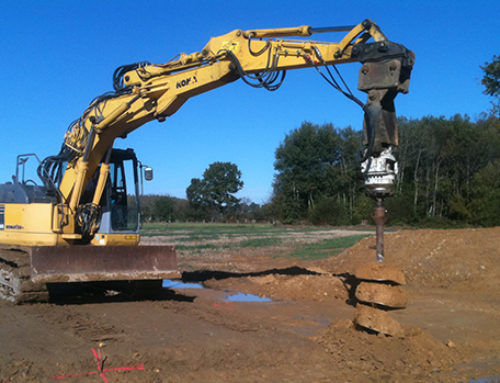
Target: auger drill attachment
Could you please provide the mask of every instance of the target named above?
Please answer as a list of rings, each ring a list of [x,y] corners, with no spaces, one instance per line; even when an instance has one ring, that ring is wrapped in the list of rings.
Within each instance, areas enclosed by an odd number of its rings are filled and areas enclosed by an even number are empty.
[[[386,41],[357,46],[353,48],[353,54],[363,64],[359,74],[358,88],[368,94],[368,99],[363,108],[365,113],[364,117],[363,136],[364,152],[361,166],[367,195],[376,201],[373,219],[376,225],[376,262],[367,263],[356,270],[355,275],[359,282],[355,292],[358,303],[356,307],[355,322],[359,327],[392,336],[400,336],[403,332],[403,327],[387,312],[392,309],[401,309],[406,306],[407,298],[404,273],[398,268],[384,263],[384,226],[387,220],[384,199],[393,194],[398,170],[398,165],[394,150],[398,145],[398,129],[394,103],[394,99],[398,93],[408,93],[410,76],[415,57],[413,53],[401,45]]]
[[[362,64],[359,74],[358,89],[368,93],[368,99],[364,107],[363,141],[364,149],[362,163],[362,169],[367,195],[376,201],[375,212],[373,216],[376,226],[377,244],[377,262],[382,262],[384,258],[383,245],[383,237],[384,225],[386,221],[384,203],[385,198],[392,195],[398,169],[398,164],[393,149],[398,146],[398,127],[394,104],[394,99],[398,93],[408,93],[410,76],[415,57],[414,53],[403,46],[389,41],[382,41],[374,43],[355,46],[352,53]]]

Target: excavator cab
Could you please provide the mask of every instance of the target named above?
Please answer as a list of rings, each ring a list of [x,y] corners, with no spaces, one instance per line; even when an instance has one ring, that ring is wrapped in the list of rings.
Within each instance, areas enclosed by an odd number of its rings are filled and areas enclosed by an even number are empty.
[[[138,167],[139,162],[133,149],[119,149],[113,148],[110,160],[110,172],[100,204],[102,213],[100,219],[99,229],[93,238],[89,238],[86,242],[95,245],[137,245],[139,241],[140,217],[140,204],[139,185],[142,181],[139,176]],[[13,177],[13,182],[0,185],[0,203],[57,203],[54,195],[45,187],[37,183],[32,179],[26,179],[27,172],[25,166],[30,158],[35,158],[40,163],[38,157],[33,153],[18,155],[17,160],[16,172]],[[82,195],[82,204],[91,202],[94,194],[98,178],[100,173],[98,168]]]
[[[140,219],[140,202],[139,185],[142,181],[139,177],[137,157],[132,149],[113,149],[110,161],[110,172],[104,192],[101,200],[102,212],[100,225],[99,229],[91,241],[92,245],[103,245],[138,244],[139,239]],[[99,172],[96,172],[95,176],[87,188],[88,195],[92,195]]]

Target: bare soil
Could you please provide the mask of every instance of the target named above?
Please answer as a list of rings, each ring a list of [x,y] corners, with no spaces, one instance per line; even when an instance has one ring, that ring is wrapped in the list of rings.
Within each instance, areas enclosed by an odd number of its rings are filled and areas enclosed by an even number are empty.
[[[301,261],[288,257],[282,248],[245,249],[221,254],[186,255],[181,257],[184,281],[202,283],[205,289],[166,290],[153,299],[138,300],[129,295],[106,288],[87,290],[74,289],[55,298],[52,303],[15,306],[0,302],[0,382],[193,382],[468,382],[473,378],[500,377],[500,228],[484,229],[403,231],[385,235],[386,263],[403,269],[407,283],[408,303],[405,309],[389,312],[404,327],[401,336],[393,337],[361,331],[354,327],[355,300],[353,287],[358,283],[354,275],[356,268],[375,259],[374,238],[370,236],[339,255],[320,261]],[[226,296],[235,292],[243,292],[271,298],[272,302],[227,302]],[[97,361],[94,351],[101,354],[101,364]]]

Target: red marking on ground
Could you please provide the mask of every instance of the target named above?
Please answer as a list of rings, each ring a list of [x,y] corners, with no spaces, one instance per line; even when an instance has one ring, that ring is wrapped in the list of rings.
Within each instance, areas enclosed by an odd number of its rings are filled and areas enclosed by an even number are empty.
[[[94,348],[91,348],[92,351],[97,363],[97,371],[92,371],[84,373],[80,373],[68,374],[57,376],[53,376],[53,380],[60,380],[68,378],[87,376],[98,375],[102,378],[105,383],[109,383],[108,378],[103,373],[110,372],[123,371],[144,370],[145,368],[143,363],[139,363],[135,365],[129,366],[118,367],[110,368],[103,368],[105,359],[106,358],[102,359],[100,348],[97,352]]]
[[[96,360],[99,375],[103,380],[105,383],[109,383],[109,382],[103,372],[103,368],[104,360],[101,360],[101,353],[100,348],[98,352],[93,348],[91,348],[92,351]]]
[[[222,308],[230,311],[234,310],[234,308],[228,306],[215,303],[213,303],[213,306],[218,308]]]

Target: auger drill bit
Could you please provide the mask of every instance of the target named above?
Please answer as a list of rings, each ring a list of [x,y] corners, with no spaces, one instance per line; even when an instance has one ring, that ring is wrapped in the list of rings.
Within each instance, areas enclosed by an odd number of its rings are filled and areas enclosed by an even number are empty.
[[[374,213],[372,217],[375,223],[376,227],[376,262],[384,262],[384,225],[387,221],[387,217],[385,215],[385,208],[383,204],[383,198],[376,198],[376,205]]]

